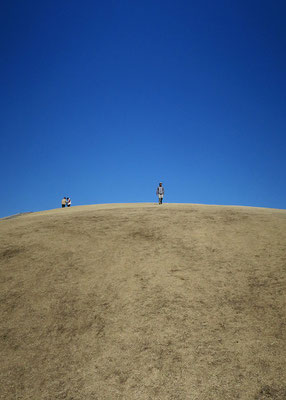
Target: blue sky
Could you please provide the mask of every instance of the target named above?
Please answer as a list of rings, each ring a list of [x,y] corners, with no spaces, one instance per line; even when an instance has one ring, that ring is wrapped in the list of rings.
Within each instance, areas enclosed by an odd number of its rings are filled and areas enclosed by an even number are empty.
[[[72,197],[73,205],[118,202],[156,202],[155,191],[158,181],[163,181],[166,192],[165,201],[212,204],[224,204],[286,208],[285,172],[286,168],[286,112],[286,51],[286,3],[282,1],[183,1],[89,0],[81,2],[72,0],[42,2],[15,0],[1,3],[0,21],[1,149],[0,169],[1,177],[0,216],[21,212],[57,208],[63,195]]]

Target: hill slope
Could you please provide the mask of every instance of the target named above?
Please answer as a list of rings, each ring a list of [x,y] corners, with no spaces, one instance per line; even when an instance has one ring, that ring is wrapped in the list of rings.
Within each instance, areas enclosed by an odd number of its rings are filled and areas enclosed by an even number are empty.
[[[1,316],[0,329],[0,363],[1,399],[37,399],[109,400],[186,399],[286,399],[285,332],[286,211],[218,206],[130,204],[123,206],[87,206],[25,215],[0,221],[0,278]]]

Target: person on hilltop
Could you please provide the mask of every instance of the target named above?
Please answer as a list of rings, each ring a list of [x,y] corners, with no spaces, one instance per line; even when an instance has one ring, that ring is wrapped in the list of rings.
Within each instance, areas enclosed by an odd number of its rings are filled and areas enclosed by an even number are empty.
[[[164,187],[162,186],[162,182],[160,182],[158,187],[157,188],[156,194],[158,197],[159,201],[159,205],[162,204],[164,193]]]
[[[66,197],[63,197],[62,202],[61,200],[62,208],[65,208],[67,201]]]
[[[67,197],[67,207],[70,207],[71,205],[71,201],[70,197]]]

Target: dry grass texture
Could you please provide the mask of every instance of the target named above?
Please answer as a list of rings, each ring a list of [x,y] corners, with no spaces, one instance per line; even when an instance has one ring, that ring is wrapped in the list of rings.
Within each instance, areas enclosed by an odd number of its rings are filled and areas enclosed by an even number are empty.
[[[88,206],[24,215],[0,221],[0,297],[1,301],[0,344],[0,398],[4,400],[21,399],[44,400],[64,399],[73,400],[219,400],[250,399],[257,400],[286,400],[286,300],[285,289],[286,253],[286,211],[236,207],[177,205],[130,204],[123,206]]]

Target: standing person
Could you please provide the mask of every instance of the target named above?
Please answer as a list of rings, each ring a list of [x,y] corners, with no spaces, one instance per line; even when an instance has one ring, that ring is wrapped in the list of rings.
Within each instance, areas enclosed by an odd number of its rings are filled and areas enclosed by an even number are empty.
[[[162,204],[164,193],[164,187],[162,186],[162,182],[160,182],[158,187],[157,188],[156,193],[158,197],[159,201],[159,205]]]
[[[67,207],[70,207],[71,205],[71,200],[68,196],[67,198]]]
[[[67,201],[66,197],[64,197],[61,202],[62,206],[62,208],[65,208]]]

